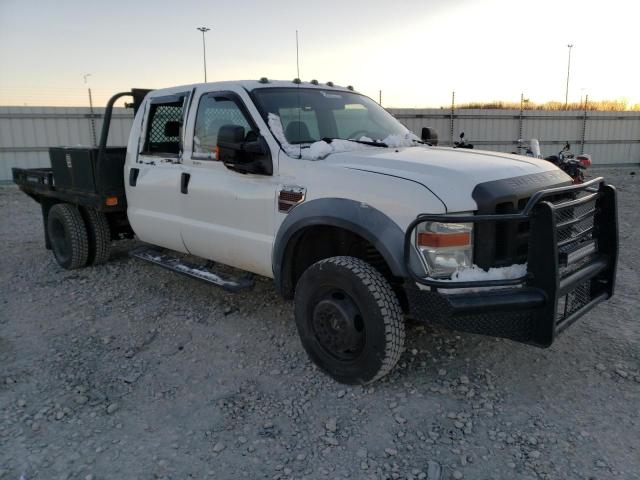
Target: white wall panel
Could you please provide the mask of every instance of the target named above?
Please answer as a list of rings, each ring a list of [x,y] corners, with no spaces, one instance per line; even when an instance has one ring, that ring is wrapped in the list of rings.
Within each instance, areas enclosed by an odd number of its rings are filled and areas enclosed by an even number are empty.
[[[0,107],[0,181],[11,180],[11,167],[35,168],[49,166],[48,147],[55,146],[93,145],[91,129],[90,109],[82,107]],[[133,117],[131,109],[114,108],[109,138],[109,145],[126,145]],[[102,118],[95,119],[96,141],[99,141]],[[104,108],[96,108],[93,113],[103,116]]]
[[[583,111],[544,111],[530,110],[523,113],[521,138],[525,139],[536,138],[540,139],[542,155],[558,154],[566,141],[570,142],[574,153],[580,153],[584,126],[584,152],[592,154],[595,164],[640,164],[640,114],[636,112],[587,112],[587,119],[585,124]],[[479,149],[509,152],[515,151],[515,143],[520,135],[520,119],[518,110],[486,110],[466,109],[454,111],[453,132],[453,140],[456,141],[460,132],[465,131],[465,138]],[[438,131],[441,145],[448,145],[450,137],[451,111],[447,109],[388,109],[415,133],[420,136],[422,126],[432,126]],[[424,118],[414,118],[420,114]]]
[[[11,180],[11,167],[42,167],[48,165],[48,147],[66,145],[89,145],[93,142],[88,107],[0,107],[0,180]],[[640,164],[640,115],[636,112],[587,112],[584,152],[592,154],[595,164]],[[465,137],[479,149],[510,152],[515,150],[515,143],[519,135],[519,110],[477,110],[454,110],[453,141],[457,140],[460,132],[465,131]],[[522,126],[522,139],[539,138],[543,155],[556,154],[562,147],[562,142],[568,140],[572,143],[573,151],[579,153],[583,127],[583,111],[525,111]],[[450,140],[451,121],[449,108],[439,109],[389,109],[401,122],[419,136],[424,125],[437,129],[441,145],[448,145]],[[109,138],[109,145],[126,145],[132,120],[132,110],[115,108]],[[99,141],[104,108],[93,109],[101,117],[95,119],[96,140]]]

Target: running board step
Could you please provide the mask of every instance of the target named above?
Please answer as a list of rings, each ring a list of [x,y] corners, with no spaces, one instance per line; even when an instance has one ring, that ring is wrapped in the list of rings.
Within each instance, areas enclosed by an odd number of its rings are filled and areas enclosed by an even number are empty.
[[[148,247],[141,247],[130,251],[129,256],[147,261],[167,269],[217,286],[229,292],[237,292],[252,288],[254,284],[253,275],[248,273],[237,279],[229,278],[219,273],[215,272],[209,267],[194,265],[179,258],[171,255],[160,249]]]

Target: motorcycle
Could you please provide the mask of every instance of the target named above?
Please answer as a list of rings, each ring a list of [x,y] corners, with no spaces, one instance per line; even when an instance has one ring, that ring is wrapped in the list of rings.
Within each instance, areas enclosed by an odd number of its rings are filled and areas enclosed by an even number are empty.
[[[556,155],[545,157],[545,160],[552,162],[570,176],[573,180],[573,184],[580,184],[584,182],[585,174],[585,170],[592,165],[591,156],[588,154],[574,155],[571,151],[569,142],[567,142],[561,151]]]
[[[574,184],[579,184],[584,182],[584,172],[591,164],[591,157],[588,153],[576,156],[570,151],[570,144],[567,142],[561,151],[556,155],[544,157],[544,159],[553,163],[572,177]],[[528,143],[520,139],[517,141],[516,150],[518,150],[511,153],[538,158],[543,158],[540,150],[539,141],[533,137]]]
[[[460,137],[460,141],[458,141],[454,142],[454,147],[452,148],[459,148],[472,149],[474,148],[473,144],[468,143],[464,138],[465,134],[462,131],[459,136]]]
[[[521,139],[518,139],[516,146],[517,151],[511,153],[520,155],[529,156],[535,158],[543,158],[541,153],[538,139],[532,138],[528,143]]]

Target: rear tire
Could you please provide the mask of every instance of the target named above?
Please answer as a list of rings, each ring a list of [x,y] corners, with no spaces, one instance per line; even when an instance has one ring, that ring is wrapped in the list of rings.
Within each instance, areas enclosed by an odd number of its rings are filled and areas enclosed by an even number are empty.
[[[362,260],[353,257],[339,256],[319,261],[307,269],[298,281],[295,292],[295,318],[302,344],[312,361],[323,371],[339,382],[347,384],[366,384],[376,381],[391,371],[398,361],[404,348],[405,326],[399,302],[390,285],[378,270]]]
[[[49,236],[53,252],[57,262],[62,267],[70,270],[80,268],[85,266],[88,258],[89,246],[87,230],[82,217],[77,207],[73,205],[65,203],[60,203],[51,207],[48,215],[47,226]]]
[[[83,215],[89,239],[89,248],[88,265],[99,265],[108,261],[110,255],[111,235],[109,224],[105,214],[92,208],[83,208]]]

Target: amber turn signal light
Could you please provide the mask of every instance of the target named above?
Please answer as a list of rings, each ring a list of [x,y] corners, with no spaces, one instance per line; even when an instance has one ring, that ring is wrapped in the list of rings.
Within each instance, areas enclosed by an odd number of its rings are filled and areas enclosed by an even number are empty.
[[[469,245],[471,241],[471,236],[470,232],[458,233],[451,233],[447,234],[427,232],[420,232],[418,235],[418,245],[421,246],[438,248],[445,247],[456,247]]]

